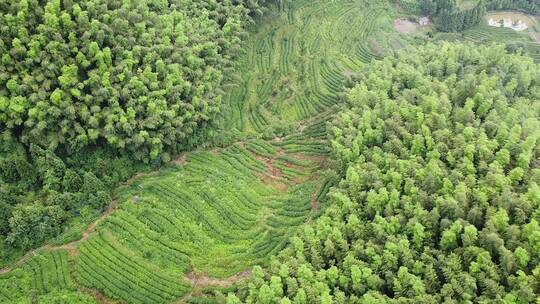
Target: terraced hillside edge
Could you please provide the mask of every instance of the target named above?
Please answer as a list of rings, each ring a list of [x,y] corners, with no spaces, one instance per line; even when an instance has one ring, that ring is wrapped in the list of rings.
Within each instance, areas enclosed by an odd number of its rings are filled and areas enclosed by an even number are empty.
[[[380,34],[392,31],[392,7],[388,1],[310,1],[300,0],[298,1],[286,1],[280,11],[274,10],[267,16],[262,24],[251,35],[250,42],[245,48],[247,54],[240,59],[238,81],[230,85],[224,101],[224,129],[236,128],[250,134],[264,134],[267,138],[296,131],[301,121],[319,115],[328,114],[338,101],[343,82],[353,70],[375,58],[379,58],[387,52],[378,45]]]

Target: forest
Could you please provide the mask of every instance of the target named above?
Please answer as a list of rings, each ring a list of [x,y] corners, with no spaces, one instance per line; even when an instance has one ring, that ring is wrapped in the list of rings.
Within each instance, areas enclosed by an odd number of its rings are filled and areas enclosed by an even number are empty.
[[[0,2],[0,303],[143,303],[277,303],[540,303],[540,1],[534,0],[138,0],[25,0]],[[527,26],[518,30],[487,24],[497,14],[512,16],[509,23]]]
[[[539,296],[540,225],[540,169],[539,164],[540,70],[531,60],[515,55],[501,55],[503,49],[444,44],[440,46],[428,45],[415,53],[399,53],[396,57],[373,63],[359,74],[340,111],[329,127],[333,153],[344,176],[330,194],[332,203],[315,224],[305,226],[300,234],[291,240],[292,245],[273,261],[267,275],[258,269],[245,292],[249,303],[285,303],[403,303],[471,302],[476,303],[533,303]]]
[[[205,131],[210,119],[220,108],[220,86],[226,72],[231,69],[246,25],[250,22],[249,9],[239,3],[212,1],[148,1],[47,1],[26,0],[18,2],[1,2],[0,32],[2,60],[0,67],[1,94],[0,99],[1,149],[0,160],[1,206],[0,231],[9,245],[25,250],[36,246],[52,236],[58,235],[71,217],[103,211],[108,203],[110,190],[149,163],[168,162],[171,153],[194,143]]]

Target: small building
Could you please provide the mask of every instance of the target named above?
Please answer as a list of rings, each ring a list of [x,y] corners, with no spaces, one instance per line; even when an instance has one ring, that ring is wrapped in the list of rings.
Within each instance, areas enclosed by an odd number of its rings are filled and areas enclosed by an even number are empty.
[[[429,24],[429,17],[426,16],[424,17],[419,18],[419,23],[421,26],[425,26]]]

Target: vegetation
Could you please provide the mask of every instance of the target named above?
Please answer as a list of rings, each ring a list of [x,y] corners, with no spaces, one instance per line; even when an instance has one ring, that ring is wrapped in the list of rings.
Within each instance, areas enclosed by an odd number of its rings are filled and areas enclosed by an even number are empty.
[[[540,3],[535,0],[524,0],[520,1],[510,0],[490,0],[470,1],[448,0],[407,0],[405,1],[399,1],[403,8],[409,11],[432,17],[438,30],[442,32],[459,32],[470,28],[477,25],[482,21],[487,10],[497,10],[508,9],[521,10],[533,14],[540,12]]]
[[[540,215],[539,120],[540,80],[540,44],[535,43],[534,24],[524,33],[480,24],[486,9],[503,8],[535,12],[537,1],[367,0],[184,1],[29,0],[0,4],[0,46],[3,63],[0,68],[0,266],[0,303],[350,303],[531,303],[540,301]],[[435,26],[412,22],[428,14]],[[477,47],[460,41],[489,44]]]
[[[539,116],[540,69],[529,58],[504,54],[503,48],[478,48],[471,45],[432,45],[372,64],[359,74],[356,85],[349,91],[347,101],[331,126],[333,155],[339,162],[344,179],[331,194],[331,203],[321,218],[304,228],[301,234],[292,240],[292,246],[281,253],[267,274],[254,268],[254,278],[246,290],[246,301],[256,303],[413,303],[472,302],[531,303],[538,300],[540,271],[540,217]]]
[[[26,0],[0,3],[0,49],[2,63],[0,67],[0,168],[1,204],[0,227],[6,248],[1,253],[7,258],[17,255],[17,249],[28,250],[70,228],[65,239],[76,237],[81,228],[81,213],[84,222],[90,220],[108,204],[110,190],[143,168],[138,161],[157,163],[170,160],[170,154],[197,142],[197,138],[207,132],[205,127],[218,111],[221,102],[220,89],[225,72],[234,66],[233,60],[239,49],[245,26],[250,22],[250,10],[240,1],[95,1]],[[250,2],[250,8],[255,11],[258,4]]]
[[[487,5],[488,9],[493,10],[512,9],[521,10],[525,11],[534,15],[540,13],[540,2],[537,0],[488,0]]]
[[[255,264],[264,263],[267,257],[281,250],[294,228],[316,213],[317,209],[312,210],[312,197],[324,189],[325,178],[311,179],[311,172],[318,167],[316,162],[293,154],[262,141],[248,141],[245,148],[238,144],[215,152],[198,152],[187,155],[185,166],[175,165],[159,173],[141,177],[129,186],[120,189],[116,196],[122,207],[107,219],[98,229],[98,235],[83,244],[75,265],[77,278],[85,286],[98,288],[111,297],[123,299],[131,303],[160,303],[173,300],[186,292],[189,288],[188,283],[179,283],[183,274],[207,274],[212,277],[226,277],[242,271]]]
[[[68,255],[66,251],[52,251],[30,258],[23,266],[12,271],[6,275],[0,275],[0,302],[3,303],[59,303],[66,304],[71,303],[92,304],[97,303],[91,296],[85,295],[76,291],[75,286],[69,275],[68,266]]]
[[[215,93],[223,78],[222,71],[232,65],[231,59],[238,50],[243,24],[248,21],[247,10],[237,3],[210,1],[197,1],[189,2],[175,1],[123,2],[105,1],[101,3],[89,0],[79,2],[52,0],[42,4],[37,1],[28,0],[3,5],[1,22],[3,95],[0,103],[1,121],[24,145],[30,143],[55,150],[60,147],[70,153],[102,140],[112,147],[129,150],[137,159],[155,159],[167,147],[176,147],[184,143],[189,136],[218,110],[220,97]]]
[[[409,5],[405,7],[415,12],[432,17],[438,30],[444,32],[456,32],[464,30],[478,24],[482,21],[486,11],[486,6],[484,1],[480,1],[472,5],[469,4],[465,5],[455,0],[418,0],[418,1],[409,2]]]
[[[486,25],[479,25],[463,32],[462,37],[463,40],[479,43],[491,44],[494,42],[502,43],[506,45],[506,51],[513,53],[521,53],[526,54],[531,57],[537,62],[540,62],[540,44],[536,42],[531,41],[530,37],[526,34],[518,33],[511,29],[507,28],[498,28],[494,29],[493,27]]]
[[[383,48],[396,42],[394,36],[390,34],[392,21],[390,14],[393,9],[388,1],[301,1],[284,1],[282,5],[270,10],[257,30],[252,34],[245,47],[247,54],[239,60],[239,80],[229,87],[224,98],[222,127],[227,130],[235,128],[249,134],[261,134],[268,139],[289,134],[297,129],[300,121],[310,125],[312,118],[323,122],[339,100],[343,82],[349,74],[363,64],[385,55]],[[383,38],[377,41],[377,33],[389,33]]]

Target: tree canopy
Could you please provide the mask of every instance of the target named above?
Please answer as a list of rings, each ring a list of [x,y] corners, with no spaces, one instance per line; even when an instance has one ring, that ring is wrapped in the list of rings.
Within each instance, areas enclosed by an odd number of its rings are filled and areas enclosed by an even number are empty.
[[[0,1],[0,183],[0,234],[10,247],[30,248],[63,231],[67,221],[85,210],[102,211],[109,201],[109,190],[135,173],[141,162],[161,163],[170,160],[170,154],[191,145],[208,132],[208,126],[221,107],[222,83],[234,69],[234,59],[240,53],[245,28],[260,11],[259,1],[173,0],[162,1],[64,0]]]
[[[435,25],[439,31],[446,32],[453,32],[462,31],[478,24],[483,18],[486,12],[486,3],[484,0],[480,0],[473,8],[464,10],[458,7],[456,0],[418,0],[418,8],[421,13],[433,17]]]
[[[540,102],[540,69],[530,58],[505,54],[503,47],[442,44],[401,52],[396,56],[372,63],[358,74],[344,106],[329,127],[334,157],[340,165],[343,179],[331,195],[332,203],[315,223],[309,225],[275,261],[266,274],[257,269],[244,294],[246,302],[256,303],[436,303],[530,303],[536,301],[540,290]],[[230,296],[231,304],[237,300],[235,296]]]
[[[208,121],[218,111],[220,104],[219,90],[224,71],[232,67],[232,59],[240,50],[240,40],[249,12],[240,1],[117,1],[99,0],[70,1],[50,0],[46,1],[24,0],[19,2],[8,1],[0,4],[0,48],[2,64],[0,68],[0,127],[13,133],[25,144],[31,143],[54,149],[60,147],[70,152],[103,141],[115,148],[128,150],[139,159],[155,159],[167,148],[185,144],[187,138]]]
[[[509,9],[523,10],[528,12],[532,14],[536,14],[540,13],[540,0],[487,0],[487,5],[488,9],[494,10]]]

